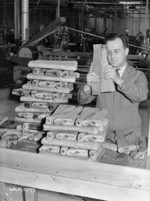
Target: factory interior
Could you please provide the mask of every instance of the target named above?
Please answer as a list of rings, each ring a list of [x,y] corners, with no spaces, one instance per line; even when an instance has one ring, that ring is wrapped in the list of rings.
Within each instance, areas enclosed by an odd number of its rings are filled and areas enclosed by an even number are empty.
[[[150,75],[150,0],[144,0],[22,0],[0,0],[0,201],[121,201],[150,201]],[[94,116],[96,114],[95,101],[81,106],[78,100],[78,92],[87,80],[87,75],[91,70],[94,58],[94,48],[96,44],[104,45],[107,36],[115,33],[126,36],[129,42],[129,53],[126,59],[129,65],[144,73],[148,82],[148,92],[147,99],[139,103],[139,111],[141,119],[141,133],[146,142],[146,149],[141,157],[133,158],[126,150],[122,151],[114,143],[108,143],[106,139],[108,120],[104,110],[100,121],[96,120],[92,125],[85,122],[79,126],[77,122],[80,112],[86,109]],[[60,113],[59,107],[64,107],[68,113]]]

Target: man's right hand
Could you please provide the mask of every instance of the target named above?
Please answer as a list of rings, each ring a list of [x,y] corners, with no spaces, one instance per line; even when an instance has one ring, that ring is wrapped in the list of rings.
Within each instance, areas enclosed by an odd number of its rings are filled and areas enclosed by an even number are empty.
[[[99,77],[93,72],[92,73],[88,73],[87,76],[87,83],[84,87],[84,92],[88,94],[92,93],[91,92],[92,87],[91,89],[91,83],[99,81]]]
[[[88,73],[87,76],[87,84],[91,86],[91,83],[94,82],[98,82],[99,80],[99,76],[97,76],[93,71],[92,73]]]
[[[91,86],[87,84],[86,84],[83,89],[84,91],[84,93],[89,94],[91,93]]]

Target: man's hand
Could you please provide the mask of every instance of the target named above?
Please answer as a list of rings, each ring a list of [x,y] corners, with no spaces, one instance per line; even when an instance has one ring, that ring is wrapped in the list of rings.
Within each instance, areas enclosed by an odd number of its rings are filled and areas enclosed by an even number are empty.
[[[119,82],[117,81],[121,79],[120,78],[116,71],[116,69],[114,68],[110,65],[108,66],[107,67],[105,70],[103,75],[105,79],[112,79],[115,83]]]
[[[96,82],[99,81],[99,76],[97,76],[93,71],[92,73],[88,73],[87,76],[87,84],[90,85],[91,85],[92,82]]]
[[[91,92],[91,86],[87,84],[86,84],[83,89],[86,94],[90,94]]]
[[[99,81],[99,77],[93,72],[92,73],[88,73],[87,76],[87,83],[84,87],[84,91],[85,93],[89,93],[90,95],[91,91],[91,83]]]

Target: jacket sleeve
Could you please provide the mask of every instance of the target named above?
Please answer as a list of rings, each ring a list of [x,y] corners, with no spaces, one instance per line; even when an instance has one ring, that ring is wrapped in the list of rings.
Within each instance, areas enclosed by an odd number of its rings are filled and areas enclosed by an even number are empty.
[[[137,73],[131,76],[128,76],[123,82],[121,86],[122,87],[118,86],[118,90],[124,94],[128,99],[130,99],[131,102],[140,102],[146,100],[148,95],[148,82],[146,77],[144,73],[140,71],[137,71]]]
[[[88,104],[92,102],[96,97],[92,95],[91,94],[91,90],[89,90],[89,91],[85,93],[83,89],[85,85],[81,86],[81,87],[78,92],[78,96],[77,97],[79,104]]]

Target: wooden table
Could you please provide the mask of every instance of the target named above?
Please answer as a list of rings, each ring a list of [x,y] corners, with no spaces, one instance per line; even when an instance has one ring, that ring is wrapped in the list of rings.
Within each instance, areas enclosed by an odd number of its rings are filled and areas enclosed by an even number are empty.
[[[32,190],[32,196],[25,201],[35,200],[36,189],[40,189],[50,191],[63,193],[67,194],[80,196],[111,201],[150,201],[150,141],[149,139],[148,144],[147,161],[145,169],[138,168],[126,166],[116,165],[87,161],[76,159],[63,157],[55,155],[47,155],[34,153],[30,152],[7,149],[0,148],[0,181],[9,184],[13,184],[15,187],[20,186],[27,187]],[[150,139],[150,117],[149,120],[149,134],[148,138]],[[17,201],[12,199],[9,201]],[[150,109],[149,114],[150,116]]]
[[[129,200],[136,201],[150,201],[150,171],[146,169],[135,168],[131,167],[115,165],[93,162],[57,156],[55,155],[46,155],[27,152],[0,148],[0,181],[6,183],[28,187],[35,189],[41,189],[51,191],[58,192],[92,198],[99,199],[114,201],[131,201]]]

